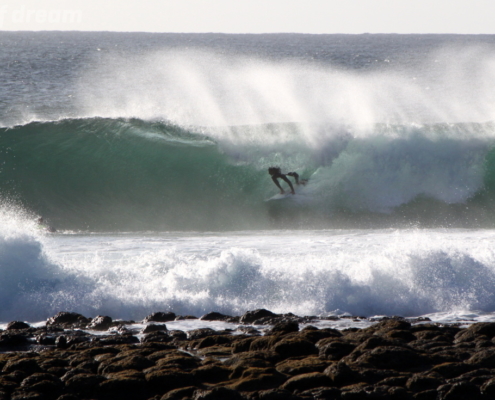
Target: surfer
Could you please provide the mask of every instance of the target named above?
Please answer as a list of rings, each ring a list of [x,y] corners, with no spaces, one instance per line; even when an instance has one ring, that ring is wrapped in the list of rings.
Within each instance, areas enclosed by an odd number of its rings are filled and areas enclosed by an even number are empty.
[[[305,184],[309,181],[307,179],[303,179],[299,180],[299,175],[295,172],[288,172],[290,173],[285,174],[294,178],[297,185],[307,185]]]
[[[56,229],[53,227],[45,223],[44,219],[41,217],[39,217],[37,221],[38,225],[38,227],[48,232],[52,233],[56,232]]]
[[[293,194],[295,194],[294,188],[291,182],[287,177],[286,174],[282,174],[280,168],[278,167],[270,167],[269,169],[268,167],[268,172],[271,176],[273,181],[278,188],[280,189],[280,193],[283,194],[285,193],[278,180],[278,179],[282,179],[283,180],[290,186],[292,195]],[[297,183],[297,178],[296,181]]]

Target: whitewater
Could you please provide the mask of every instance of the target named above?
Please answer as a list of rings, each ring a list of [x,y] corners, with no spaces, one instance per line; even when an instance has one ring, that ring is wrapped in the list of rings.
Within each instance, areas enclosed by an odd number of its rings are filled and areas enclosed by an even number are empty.
[[[438,322],[495,321],[495,37],[491,35],[257,35],[22,32],[1,32],[0,131],[0,324],[13,320],[41,321],[60,311],[75,311],[90,317],[102,315],[139,321],[156,310],[198,317],[212,310],[233,316],[262,307],[277,313],[326,316],[334,315],[427,317]],[[295,187],[297,196],[268,201],[278,191],[266,171],[272,165],[296,172],[309,183]],[[40,216],[57,230],[52,234],[36,222]]]

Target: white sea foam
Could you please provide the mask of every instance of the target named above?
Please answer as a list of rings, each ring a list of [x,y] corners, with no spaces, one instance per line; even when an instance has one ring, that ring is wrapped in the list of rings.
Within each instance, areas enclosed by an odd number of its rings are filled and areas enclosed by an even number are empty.
[[[439,320],[466,319],[466,312],[490,319],[495,306],[495,254],[493,249],[494,231],[394,230],[370,231],[289,231],[188,235],[184,234],[102,235],[54,235],[41,241],[31,236],[13,240],[3,240],[1,294],[4,306],[0,311],[0,321],[19,319],[34,321],[42,320],[62,310],[76,311],[88,316],[104,314],[117,318],[140,320],[153,311],[173,311],[177,314],[199,316],[211,311],[232,315],[240,315],[249,309],[266,308],[278,313],[292,312],[299,315],[328,315],[338,309],[353,315],[394,315],[409,316],[432,315]]]

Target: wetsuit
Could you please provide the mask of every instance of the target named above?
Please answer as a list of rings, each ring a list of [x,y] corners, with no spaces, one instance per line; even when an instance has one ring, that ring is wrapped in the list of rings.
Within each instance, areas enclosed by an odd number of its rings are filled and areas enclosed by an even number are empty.
[[[291,189],[291,193],[294,194],[295,194],[294,188],[292,184],[288,178],[287,179],[286,175],[279,172],[278,172],[271,175],[273,181],[276,185],[281,191],[281,193],[284,193],[284,191],[278,181],[279,178],[284,180],[289,186]]]

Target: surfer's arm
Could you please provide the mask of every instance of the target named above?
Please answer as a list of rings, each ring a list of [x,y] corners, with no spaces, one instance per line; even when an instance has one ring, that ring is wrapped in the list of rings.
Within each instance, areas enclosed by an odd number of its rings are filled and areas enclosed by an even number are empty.
[[[286,174],[289,176],[290,176],[294,177],[297,185],[299,185],[299,175],[295,172],[290,172]]]
[[[280,177],[289,185],[291,189],[291,193],[294,194],[295,194],[294,188],[291,182],[285,175],[281,175]]]

